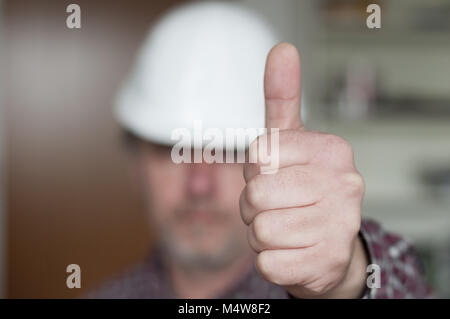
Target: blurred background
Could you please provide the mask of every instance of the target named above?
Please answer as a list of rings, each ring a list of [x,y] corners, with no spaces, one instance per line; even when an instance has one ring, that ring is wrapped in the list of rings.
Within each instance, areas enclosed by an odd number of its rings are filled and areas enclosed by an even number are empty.
[[[62,298],[75,297],[145,256],[152,242],[142,206],[127,175],[127,158],[120,142],[119,130],[112,117],[111,106],[118,87],[131,66],[140,43],[157,17],[169,8],[186,1],[174,0],[159,2],[139,0],[63,1],[0,0],[0,297],[19,298]],[[357,167],[365,178],[367,190],[362,214],[378,220],[389,230],[400,233],[414,243],[423,259],[429,280],[441,297],[450,297],[450,2],[445,0],[408,0],[384,1],[320,0],[298,1],[240,0],[264,15],[284,39],[298,45],[302,59],[302,78],[308,127],[338,134],[349,140],[354,148]],[[78,263],[82,270],[82,289],[68,289],[65,284],[67,264]],[[66,8],[72,2],[81,6],[82,29],[68,29]],[[366,8],[371,2],[381,6],[381,29],[368,29]]]

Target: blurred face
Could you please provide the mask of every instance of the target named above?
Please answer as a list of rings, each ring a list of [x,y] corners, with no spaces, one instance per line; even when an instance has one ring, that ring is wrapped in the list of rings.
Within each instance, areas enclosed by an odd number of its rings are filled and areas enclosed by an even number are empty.
[[[139,175],[142,181],[144,191],[154,228],[158,232],[160,243],[164,251],[168,254],[172,261],[183,267],[198,269],[216,269],[224,267],[241,256],[248,251],[245,226],[241,219],[239,209],[239,197],[244,185],[242,169],[242,164],[173,164],[170,154],[171,148],[152,144],[142,144],[139,157]]]

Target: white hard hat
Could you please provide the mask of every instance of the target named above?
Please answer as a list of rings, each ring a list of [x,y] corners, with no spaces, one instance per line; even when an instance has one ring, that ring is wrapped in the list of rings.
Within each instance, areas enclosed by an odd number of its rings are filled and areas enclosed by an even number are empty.
[[[175,128],[185,128],[192,129],[194,121],[201,121],[203,128],[264,128],[264,104],[263,81],[265,61],[268,52],[277,41],[275,34],[261,17],[240,5],[230,3],[210,2],[200,2],[180,7],[172,11],[160,20],[144,42],[132,73],[124,85],[117,98],[115,111],[118,121],[128,130],[145,140],[170,145],[176,142],[170,138]]]

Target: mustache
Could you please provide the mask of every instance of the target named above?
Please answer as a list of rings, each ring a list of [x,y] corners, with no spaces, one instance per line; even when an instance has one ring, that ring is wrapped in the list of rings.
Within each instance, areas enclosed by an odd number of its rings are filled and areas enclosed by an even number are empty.
[[[220,207],[218,203],[210,201],[206,201],[202,200],[200,201],[196,200],[194,201],[190,201],[186,202],[175,209],[174,217],[177,219],[185,219],[189,217],[196,212],[207,212],[207,214],[216,219],[221,219],[225,220],[229,218],[229,215],[226,210]]]

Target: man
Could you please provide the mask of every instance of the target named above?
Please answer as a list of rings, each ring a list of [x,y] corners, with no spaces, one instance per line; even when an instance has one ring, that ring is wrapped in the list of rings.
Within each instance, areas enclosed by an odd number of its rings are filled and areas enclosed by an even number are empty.
[[[287,43],[276,44],[268,53],[263,78],[264,60],[269,49],[276,41],[272,33],[258,17],[236,5],[216,3],[200,3],[177,9],[161,20],[145,43],[135,70],[118,99],[117,117],[125,129],[133,152],[136,176],[147,202],[152,222],[158,234],[158,247],[145,262],[131,269],[93,293],[90,297],[115,298],[212,298],[216,297],[245,298],[384,298],[430,297],[430,293],[421,276],[420,264],[410,245],[400,238],[386,233],[374,222],[361,220],[361,204],[364,192],[364,182],[354,165],[352,147],[339,136],[308,131],[304,126],[300,112],[300,57],[295,47]],[[272,134],[277,134],[278,147],[269,151],[278,158],[276,171],[269,171],[261,162],[231,163],[175,163],[173,159],[173,130],[191,126],[192,121],[201,121],[207,127],[223,130],[227,127],[258,128],[264,115],[267,132],[250,144],[250,149]],[[380,281],[367,284],[367,266],[374,263],[374,271],[380,271]]]

